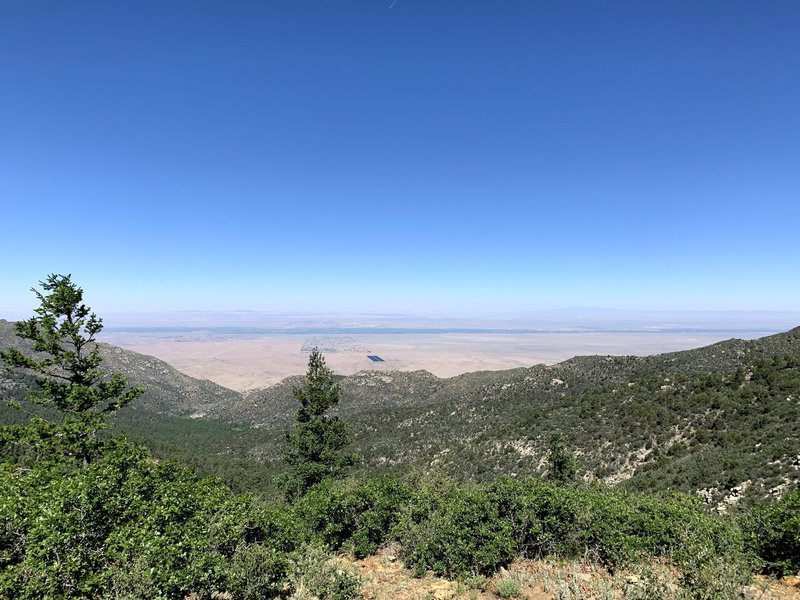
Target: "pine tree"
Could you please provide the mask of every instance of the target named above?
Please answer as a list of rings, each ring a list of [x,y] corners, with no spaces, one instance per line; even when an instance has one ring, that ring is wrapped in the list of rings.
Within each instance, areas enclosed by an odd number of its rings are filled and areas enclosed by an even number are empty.
[[[33,342],[33,354],[29,355],[14,347],[0,352],[0,359],[10,367],[30,370],[37,375],[38,389],[29,393],[28,401],[49,408],[56,418],[48,420],[35,416],[27,426],[10,426],[3,429],[1,441],[18,445],[35,446],[38,455],[45,446],[51,451],[80,458],[87,463],[99,448],[96,432],[106,427],[105,416],[125,406],[141,395],[142,389],[129,387],[125,378],[119,374],[106,374],[100,367],[102,360],[95,337],[103,329],[102,320],[83,303],[83,290],[72,282],[70,275],[51,274],[40,285],[43,291],[32,288],[40,303],[35,316],[15,324],[16,336]]]
[[[303,495],[309,488],[327,478],[339,478],[345,475],[348,469],[355,461],[355,456],[343,451],[352,441],[345,422],[336,417],[330,417],[325,413],[339,402],[341,391],[319,350],[315,348],[310,354],[307,373],[301,386],[293,390],[294,397],[300,402],[300,409],[295,413],[295,423],[286,430],[286,439],[290,448],[284,458],[292,470],[288,478],[287,495],[291,498]]]
[[[578,467],[578,463],[573,453],[567,449],[564,440],[560,434],[556,433],[549,438],[547,447],[549,467],[548,478],[559,483],[566,483],[574,480],[576,476]]]

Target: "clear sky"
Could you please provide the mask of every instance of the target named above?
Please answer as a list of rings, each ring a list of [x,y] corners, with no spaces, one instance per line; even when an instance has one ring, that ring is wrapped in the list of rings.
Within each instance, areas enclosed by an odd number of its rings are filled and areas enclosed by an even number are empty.
[[[22,0],[0,2],[0,205],[3,257],[0,263],[0,317],[26,315],[35,303],[29,288],[51,272],[72,273],[96,311],[211,309],[496,313],[573,306],[661,309],[800,309],[800,3],[795,0],[580,1],[480,0],[364,0],[53,2]]]

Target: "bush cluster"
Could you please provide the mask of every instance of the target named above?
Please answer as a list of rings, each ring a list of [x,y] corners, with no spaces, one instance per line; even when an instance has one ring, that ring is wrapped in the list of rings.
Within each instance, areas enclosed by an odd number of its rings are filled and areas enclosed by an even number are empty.
[[[318,541],[332,548],[345,549],[360,558],[374,553],[382,543],[392,538],[399,521],[402,509],[414,499],[411,487],[390,476],[364,480],[351,479],[340,481],[329,479],[311,489],[298,504],[298,511],[307,527]]]
[[[24,598],[74,598],[107,595],[130,598],[207,598],[224,591],[234,598],[274,598],[305,594],[341,599],[354,595],[358,581],[331,559],[330,552],[344,550],[363,557],[390,543],[400,543],[404,562],[417,573],[431,572],[463,579],[491,575],[517,557],[586,558],[603,563],[611,570],[659,556],[680,567],[683,584],[699,598],[724,597],[712,590],[723,579],[734,589],[748,574],[747,551],[758,557],[764,569],[785,574],[798,570],[800,491],[791,492],[779,502],[759,505],[744,515],[742,532],[734,520],[707,513],[695,498],[683,495],[657,496],[631,493],[603,486],[561,485],[541,479],[504,477],[486,484],[467,484],[431,477],[421,481],[403,481],[390,477],[322,481],[295,504],[267,504],[250,496],[233,494],[221,482],[199,479],[188,470],[166,462],[156,462],[146,452],[119,441],[106,454],[86,465],[48,460],[25,470],[8,461],[0,469],[0,595]]]
[[[265,508],[248,496],[235,496],[220,482],[197,479],[190,471],[168,463],[155,463],[146,452],[120,443],[114,451],[82,467],[51,462],[23,471],[6,462],[0,471],[0,596],[23,598],[73,598],[98,597],[112,590],[116,595],[134,598],[181,598],[193,592],[203,597],[220,590],[236,591],[237,597],[276,597],[286,588],[287,556],[304,538],[292,519]],[[259,594],[249,595],[256,580]]]
[[[760,559],[762,570],[781,575],[800,573],[800,488],[787,493],[782,499],[775,502],[764,502],[757,504],[745,518],[745,536],[748,549]]]
[[[334,549],[349,549],[360,555],[373,552],[383,543],[400,542],[405,563],[419,574],[429,571],[448,576],[490,575],[517,556],[536,557],[591,558],[613,569],[654,557],[670,559],[700,581],[715,568],[713,561],[720,557],[742,578],[747,572],[741,533],[734,522],[706,513],[697,499],[684,495],[661,497],[629,493],[603,486],[563,486],[536,478],[513,479],[505,476],[489,484],[466,484],[444,481],[407,484],[386,477],[378,480],[329,482],[314,489],[304,500],[300,512],[313,535]]]

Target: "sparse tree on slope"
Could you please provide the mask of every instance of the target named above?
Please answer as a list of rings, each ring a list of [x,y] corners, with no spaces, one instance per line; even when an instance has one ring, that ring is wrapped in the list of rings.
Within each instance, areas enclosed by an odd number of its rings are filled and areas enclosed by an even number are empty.
[[[48,444],[51,450],[89,460],[93,453],[91,447],[96,445],[96,432],[105,427],[105,415],[125,406],[142,394],[143,390],[129,387],[125,378],[118,374],[109,375],[99,368],[102,360],[94,337],[102,330],[102,320],[83,303],[83,290],[72,282],[70,275],[51,274],[40,284],[43,291],[32,289],[41,304],[35,310],[36,315],[15,325],[17,336],[32,341],[35,354],[29,355],[14,347],[0,352],[0,357],[9,367],[28,369],[36,374],[39,388],[28,396],[29,401],[56,410],[57,417],[52,422],[35,416],[28,426],[7,427],[2,433],[1,441],[35,445]]]
[[[307,373],[301,386],[293,390],[294,397],[300,402],[300,408],[295,415],[295,423],[286,430],[286,439],[290,448],[285,458],[292,471],[288,479],[287,493],[290,498],[300,496],[314,485],[329,477],[338,478],[344,476],[356,457],[343,451],[352,441],[345,422],[336,417],[331,417],[326,414],[328,410],[339,402],[341,391],[319,350],[315,349],[310,354]]]
[[[577,474],[578,464],[574,454],[567,448],[561,435],[556,433],[549,438],[547,447],[549,470],[547,475],[549,479],[561,483],[566,483],[574,480]]]

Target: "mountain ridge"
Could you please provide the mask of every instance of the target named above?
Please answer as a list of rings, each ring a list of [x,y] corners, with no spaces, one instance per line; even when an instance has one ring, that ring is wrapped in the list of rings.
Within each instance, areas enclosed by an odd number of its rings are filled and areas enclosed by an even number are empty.
[[[752,340],[731,339],[694,349],[645,356],[623,355],[579,355],[552,365],[537,364],[509,369],[476,371],[448,377],[439,377],[425,370],[407,371],[359,371],[351,375],[337,377],[343,389],[343,400],[338,410],[344,415],[366,408],[391,402],[401,406],[431,404],[448,389],[451,395],[463,395],[468,387],[487,391],[503,391],[503,386],[527,384],[529,388],[563,386],[559,393],[567,389],[573,394],[618,380],[658,370],[666,376],[678,373],[716,371],[726,372],[741,366],[743,359],[784,351],[800,352],[800,326],[784,332]],[[266,388],[239,392],[205,379],[194,378],[179,371],[164,361],[152,356],[99,342],[106,372],[119,372],[128,378],[131,385],[145,387],[145,395],[137,402],[138,408],[175,416],[200,416],[259,425],[262,417],[265,422],[286,421],[294,411],[292,389],[300,383],[303,374],[292,375]],[[13,347],[30,349],[30,344],[15,336],[12,322],[0,318],[0,348]],[[431,396],[429,400],[419,398],[426,395]],[[518,378],[524,373],[523,382]]]
[[[130,385],[144,388],[144,393],[134,404],[135,409],[180,416],[205,415],[219,406],[235,405],[244,401],[240,393],[208,380],[193,378],[179,371],[160,359],[99,341],[98,345],[103,361],[102,369],[109,373],[117,372],[128,378]],[[13,347],[31,353],[32,343],[15,335],[13,322],[0,319],[0,349]],[[18,389],[30,384],[30,378],[0,367],[0,387],[8,389]]]
[[[453,476],[486,481],[500,474],[543,474],[547,440],[552,433],[560,433],[582,463],[581,477],[640,489],[671,489],[704,493],[710,502],[725,503],[750,489],[761,495],[778,493],[800,482],[800,332],[799,328],[753,340],[732,339],[695,349],[648,356],[583,355],[552,365],[541,364],[499,371],[479,371],[442,379],[426,371],[364,371],[336,378],[342,388],[341,402],[331,412],[348,422],[362,456],[359,470],[434,470]],[[120,372],[148,390],[137,406],[127,408],[119,418],[139,439],[195,461],[241,460],[279,471],[284,431],[297,408],[292,391],[303,379],[299,374],[266,389],[244,394],[178,373],[162,360],[101,344],[106,370]],[[0,387],[20,391],[31,381],[0,379]],[[0,348],[5,346],[14,329],[8,322],[0,322]]]

